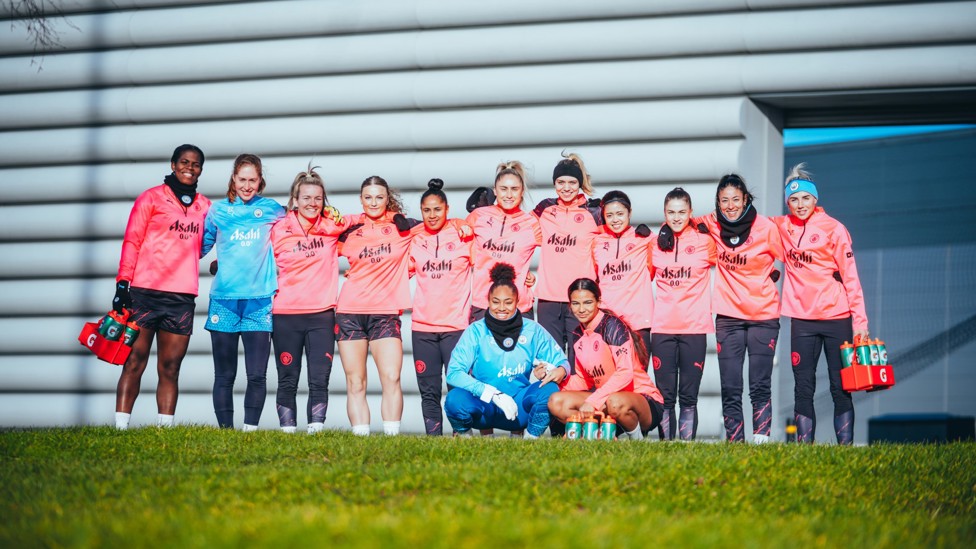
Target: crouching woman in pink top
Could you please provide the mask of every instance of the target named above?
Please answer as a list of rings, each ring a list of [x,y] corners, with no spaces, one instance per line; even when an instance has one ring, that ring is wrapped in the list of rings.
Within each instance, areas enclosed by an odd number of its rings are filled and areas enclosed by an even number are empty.
[[[328,389],[335,349],[335,308],[337,303],[338,281],[337,241],[345,226],[337,210],[329,206],[323,180],[312,167],[296,176],[292,184],[287,209],[289,214],[274,225],[271,232],[275,260],[278,270],[278,292],[274,298],[272,339],[278,375],[276,407],[282,432],[295,432],[297,427],[297,412],[296,395],[302,367],[302,353],[306,354],[309,392],[307,408],[308,434],[323,430],[328,404]]]
[[[674,439],[676,425],[681,440],[694,440],[698,424],[697,402],[706,354],[706,334],[714,332],[710,304],[710,269],[716,262],[716,246],[704,226],[693,226],[691,197],[679,186],[665,196],[665,211],[666,223],[660,230],[652,261],[656,289],[652,341],[652,360],[656,382],[663,395],[665,414],[660,426],[661,438],[667,440]],[[680,405],[680,415],[675,423],[675,401]]]
[[[857,271],[850,236],[844,225],[828,215],[818,205],[818,191],[809,174],[800,163],[793,168],[786,180],[785,195],[790,214],[775,218],[785,250],[785,278],[783,288],[782,315],[791,318],[791,357],[795,382],[795,417],[798,441],[813,443],[816,427],[813,399],[816,386],[816,369],[822,349],[826,355],[831,396],[834,404],[834,427],[838,444],[853,444],[854,409],[851,395],[842,389],[840,344],[857,336],[868,337],[868,325],[864,298]]]
[[[595,412],[606,414],[614,418],[626,437],[639,440],[659,425],[664,413],[662,395],[644,369],[647,359],[647,351],[642,342],[622,319],[611,312],[600,309],[601,291],[596,282],[586,277],[574,281],[569,287],[568,293],[571,310],[580,323],[575,332],[575,373],[564,381],[559,391],[549,397],[549,409],[554,418],[564,423],[575,413],[591,414]],[[538,378],[545,374],[544,370],[535,372]]]

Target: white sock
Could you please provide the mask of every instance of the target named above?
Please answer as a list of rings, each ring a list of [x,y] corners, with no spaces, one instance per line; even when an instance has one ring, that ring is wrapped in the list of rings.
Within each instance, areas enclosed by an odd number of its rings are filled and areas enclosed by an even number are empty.
[[[467,430],[459,431],[454,431],[454,437],[456,437],[461,438],[459,437],[468,438],[472,438],[473,434],[472,430],[468,429]]]
[[[538,436],[530,434],[528,431],[524,431],[522,437],[524,439],[532,440],[540,438]]]
[[[117,412],[115,414],[115,423],[116,429],[121,430],[125,430],[128,428],[131,416],[131,413]]]
[[[282,432],[291,434],[296,433],[297,427],[295,426],[284,426],[280,428]]]
[[[158,414],[157,419],[157,427],[172,427],[174,424],[174,415]]]
[[[769,435],[755,434],[753,436],[753,444],[764,444],[769,443],[770,439]]]
[[[628,431],[624,434],[632,440],[639,440],[643,437],[641,433],[641,429],[639,423],[632,431]]]
[[[352,434],[359,436],[370,436],[370,424],[364,424],[362,425],[352,425]]]
[[[324,422],[314,422],[308,424],[307,433],[310,434],[314,434],[320,432],[324,430]]]
[[[395,436],[399,434],[401,421],[383,421],[384,435]]]
[[[242,428],[243,433],[244,432],[253,432],[258,430],[258,426],[254,425],[244,424]]]

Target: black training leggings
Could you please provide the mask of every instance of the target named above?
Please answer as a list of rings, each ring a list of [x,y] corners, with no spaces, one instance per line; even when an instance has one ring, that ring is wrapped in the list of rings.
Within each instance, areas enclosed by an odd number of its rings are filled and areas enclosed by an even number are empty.
[[[234,418],[233,389],[237,371],[238,359],[238,339],[242,340],[244,345],[247,385],[244,401],[244,424],[257,425],[266,399],[266,374],[271,345],[269,332],[236,332],[232,333],[211,331],[212,347],[215,376],[213,391],[214,410],[220,428],[233,428]]]
[[[309,394],[307,408],[308,423],[324,423],[328,406],[328,389],[335,349],[335,310],[304,314],[274,314],[272,338],[278,375],[278,387],[276,397],[276,406],[280,427],[293,427],[297,425],[297,405],[296,396],[302,370],[302,353],[306,354]]]
[[[753,433],[769,436],[772,421],[771,404],[771,378],[780,325],[778,319],[764,320],[746,320],[717,314],[716,321],[716,335],[721,383],[722,407],[727,439],[731,441],[744,441],[744,420],[742,407],[743,375],[744,360],[747,352],[749,357],[749,392],[753,415]]]
[[[697,430],[697,403],[705,359],[707,338],[705,334],[670,334],[652,333],[651,346],[653,350],[652,359],[655,381],[664,399],[665,419],[662,423],[662,439],[669,440],[674,439],[676,426],[682,440],[693,440]],[[675,402],[680,404],[681,411],[679,419],[675,421]]]
[[[452,353],[464,330],[445,332],[430,332],[412,331],[412,346],[419,391],[422,399],[421,403],[425,426],[426,435],[443,435],[443,414],[441,405],[443,378]]]
[[[843,390],[841,380],[842,361],[839,347],[844,341],[851,342],[853,338],[853,329],[851,316],[843,319],[829,320],[811,320],[791,319],[791,358],[795,383],[795,413],[813,420],[811,434],[815,431],[814,395],[816,388],[816,368],[823,350],[827,363],[830,391],[834,406],[834,417],[840,416],[854,410],[851,394]]]
[[[550,334],[567,356],[570,365],[575,371],[575,351],[574,347],[576,340],[574,331],[580,324],[577,318],[573,315],[567,302],[546,301],[540,299],[538,303],[538,323]]]

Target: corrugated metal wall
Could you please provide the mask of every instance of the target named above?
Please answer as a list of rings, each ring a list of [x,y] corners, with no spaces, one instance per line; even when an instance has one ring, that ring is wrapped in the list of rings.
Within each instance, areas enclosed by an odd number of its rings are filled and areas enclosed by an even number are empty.
[[[0,20],[0,258],[0,392],[0,425],[106,424],[112,417],[117,370],[86,356],[74,339],[82,324],[108,309],[123,230],[132,199],[168,172],[167,158],[176,145],[190,141],[208,154],[200,189],[213,198],[223,193],[234,155],[253,151],[266,159],[268,195],[281,200],[294,174],[310,162],[321,166],[334,204],[344,211],[358,210],[357,187],[367,175],[380,174],[400,189],[416,214],[419,195],[429,177],[444,178],[457,214],[471,188],[491,181],[495,163],[517,157],[531,167],[533,202],[552,194],[548,174],[563,149],[582,153],[599,193],[621,187],[634,197],[636,222],[661,223],[662,196],[676,184],[690,190],[701,213],[710,209],[715,180],[728,171],[740,171],[757,191],[761,212],[778,213],[783,165],[781,129],[748,98],[753,94],[936,88],[976,84],[976,2],[916,3],[781,1],[540,2],[340,1],[210,2],[77,0],[62,3],[67,20],[57,23],[61,47],[36,54],[22,26]],[[178,420],[212,423],[210,341],[200,318],[183,368]],[[716,360],[710,355],[703,387],[700,434],[714,437],[721,433]],[[133,422],[153,421],[155,375],[148,371]],[[330,426],[345,426],[343,375],[333,374]],[[407,396],[405,430],[422,430],[417,396]],[[404,389],[415,394],[407,329]],[[210,277],[204,275],[197,311],[205,314]],[[378,380],[371,380],[374,423],[378,421]],[[270,404],[261,425],[277,424]]]

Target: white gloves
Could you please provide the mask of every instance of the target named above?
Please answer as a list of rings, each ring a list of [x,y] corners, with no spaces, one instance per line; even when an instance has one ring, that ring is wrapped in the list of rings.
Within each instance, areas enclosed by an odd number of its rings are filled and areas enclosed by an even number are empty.
[[[492,402],[502,410],[508,420],[512,421],[516,419],[518,415],[518,406],[513,398],[501,392],[496,388],[490,385],[486,384],[480,399],[484,402]]]
[[[508,420],[512,421],[516,419],[518,415],[518,406],[512,397],[511,397],[506,394],[499,392],[492,397],[492,402],[502,410]]]

